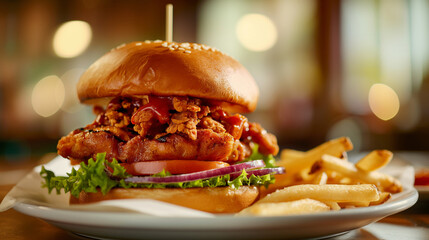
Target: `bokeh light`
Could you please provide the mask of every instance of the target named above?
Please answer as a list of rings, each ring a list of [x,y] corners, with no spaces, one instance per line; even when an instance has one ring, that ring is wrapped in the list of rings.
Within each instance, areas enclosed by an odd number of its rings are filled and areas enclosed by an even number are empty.
[[[55,52],[59,57],[66,58],[72,58],[77,56],[84,52],[89,45],[92,37],[92,32],[91,28],[89,24],[83,21],[70,21],[61,25],[57,30],[54,36],[53,41],[53,48]]]
[[[273,47],[277,40],[277,29],[273,22],[267,17],[261,14],[247,14],[240,18],[236,26],[236,34],[238,39],[243,46],[249,50],[254,51],[265,51]]]
[[[40,80],[34,87],[32,93],[32,102],[33,110],[39,115],[43,117],[48,117],[54,114],[59,110],[63,103],[65,95],[64,85],[59,77],[51,75]]]
[[[393,89],[386,85],[378,83],[371,86],[368,97],[369,105],[373,113],[379,118],[386,121],[391,119],[396,116],[399,110],[400,106],[399,98],[397,94]]]

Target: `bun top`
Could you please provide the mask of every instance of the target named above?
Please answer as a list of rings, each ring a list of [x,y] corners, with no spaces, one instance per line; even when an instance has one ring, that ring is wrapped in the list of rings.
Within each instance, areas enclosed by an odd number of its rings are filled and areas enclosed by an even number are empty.
[[[200,44],[167,42],[158,40],[156,41],[134,42],[119,46],[103,56],[90,66],[80,79],[77,85],[77,93],[81,102],[89,104],[101,104],[117,96],[130,97],[139,97],[148,95],[165,96],[187,96],[217,101],[228,112],[251,112],[256,108],[259,92],[258,88],[252,76],[240,63],[229,56],[213,48]]]

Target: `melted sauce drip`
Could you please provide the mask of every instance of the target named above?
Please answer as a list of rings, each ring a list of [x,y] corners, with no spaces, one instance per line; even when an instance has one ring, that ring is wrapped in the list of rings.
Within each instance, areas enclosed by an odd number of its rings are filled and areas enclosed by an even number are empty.
[[[219,114],[220,118],[226,129],[226,131],[234,137],[234,139],[240,139],[243,133],[246,129],[247,122],[247,118],[239,114],[236,114],[232,116],[229,116],[226,112],[222,110],[218,110],[217,113]]]
[[[170,97],[156,97],[150,96],[149,99],[149,103],[146,104],[142,106],[132,115],[131,121],[134,125],[135,123],[135,116],[141,111],[150,110],[160,123],[164,124],[168,122],[169,122],[171,105],[172,101]]]
[[[247,119],[244,116],[237,114],[224,119],[227,124],[227,130],[234,138],[235,139],[240,139],[242,135],[243,131],[245,127],[245,123],[247,123]]]

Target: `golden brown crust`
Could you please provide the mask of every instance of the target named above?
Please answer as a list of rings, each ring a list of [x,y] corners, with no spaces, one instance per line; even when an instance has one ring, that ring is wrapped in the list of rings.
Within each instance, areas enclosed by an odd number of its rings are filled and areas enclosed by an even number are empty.
[[[70,201],[71,204],[80,204],[97,202],[102,200],[123,199],[154,199],[206,212],[217,213],[234,213],[238,212],[254,203],[258,199],[259,193],[259,189],[254,186],[243,186],[237,189],[229,187],[203,188],[190,188],[186,189],[176,188],[157,189],[137,188],[123,189],[125,188],[114,188],[105,195],[100,192],[94,193],[88,193],[82,192],[78,198],[71,196]]]
[[[140,96],[147,95],[170,96],[187,96],[221,101],[227,111],[244,112],[250,112],[255,109],[259,94],[258,87],[250,74],[239,62],[215,49],[199,44],[160,42],[135,42],[120,46],[112,50],[92,64],[82,76],[77,86],[78,96],[81,102],[92,104],[98,103],[103,99],[119,96]]]

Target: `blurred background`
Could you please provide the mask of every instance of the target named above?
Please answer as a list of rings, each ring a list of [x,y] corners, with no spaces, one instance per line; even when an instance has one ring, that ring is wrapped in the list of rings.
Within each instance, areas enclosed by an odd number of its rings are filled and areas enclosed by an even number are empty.
[[[58,1],[50,0],[26,0],[8,1],[0,0],[0,158],[7,162],[17,162],[30,159],[48,158],[54,156],[58,139],[76,128],[84,126],[94,120],[91,107],[80,105],[76,97],[75,86],[80,76],[89,65],[106,52],[120,44],[138,40],[165,39],[165,4],[174,3],[174,40],[180,42],[199,42],[215,47],[239,60],[252,74],[259,85],[261,94],[257,110],[248,116],[250,120],[259,122],[269,131],[277,135],[280,146],[305,150],[334,137],[349,136],[359,152],[383,147],[395,151],[429,151],[429,1],[423,0],[247,0],[197,0],[175,1],[135,0],[131,1],[91,0]]]

